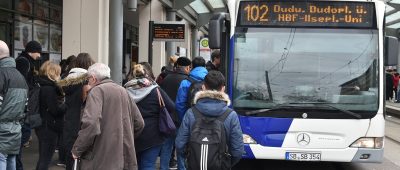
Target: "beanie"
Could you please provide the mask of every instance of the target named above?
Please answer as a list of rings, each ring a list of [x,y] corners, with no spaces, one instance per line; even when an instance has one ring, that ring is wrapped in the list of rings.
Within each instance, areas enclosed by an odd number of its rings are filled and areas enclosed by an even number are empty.
[[[32,41],[28,42],[25,48],[25,52],[30,53],[41,53],[42,51],[42,47],[39,42],[35,41]]]

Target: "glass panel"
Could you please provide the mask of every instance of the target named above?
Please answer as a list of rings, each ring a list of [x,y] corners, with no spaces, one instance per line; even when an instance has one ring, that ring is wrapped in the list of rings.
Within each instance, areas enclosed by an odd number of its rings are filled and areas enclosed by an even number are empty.
[[[50,30],[50,51],[52,52],[56,52],[60,53],[62,48],[62,36],[61,25],[51,25]]]
[[[23,13],[32,14],[32,0],[15,0],[15,6],[16,10]]]
[[[33,32],[34,34],[33,39],[38,42],[42,45],[42,51],[48,51],[49,41],[49,34],[48,25],[46,25],[34,24],[34,28]]]
[[[386,17],[386,23],[388,23],[395,20],[400,18],[400,11],[398,12],[397,12],[391,15],[387,16]]]
[[[27,43],[32,40],[32,22],[27,21],[23,22],[16,21],[15,23],[14,36],[14,41],[15,49],[17,49],[24,50]]]
[[[37,17],[41,19],[45,19],[49,18],[49,10],[48,5],[49,5],[47,1],[37,1],[39,2],[35,4],[35,8],[34,12]]]
[[[209,4],[210,3],[213,8],[224,8],[225,6],[222,0],[208,0]]]
[[[278,105],[294,103],[326,103],[345,110],[364,111],[376,111],[378,107],[378,66],[377,62],[378,56],[378,31],[374,30],[330,29],[320,29],[246,28],[242,30],[238,28],[235,35],[234,94],[234,106],[238,108],[251,108],[255,109],[272,108]]]
[[[12,4],[11,0],[1,0],[0,3],[0,7],[9,9],[13,8],[12,7],[11,3]]]
[[[196,12],[200,14],[201,13],[206,13],[210,12],[207,7],[202,1],[203,0],[196,0],[191,3],[190,4],[190,5]]]

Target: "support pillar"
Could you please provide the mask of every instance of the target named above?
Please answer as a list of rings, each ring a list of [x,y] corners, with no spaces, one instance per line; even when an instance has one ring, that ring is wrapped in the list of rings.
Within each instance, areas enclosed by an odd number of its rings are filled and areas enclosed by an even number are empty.
[[[199,56],[199,47],[198,40],[199,42],[198,33],[198,29],[196,27],[192,27],[191,32],[192,30],[191,35],[191,41],[192,39],[191,46],[192,46],[191,53],[192,58]]]
[[[110,21],[109,28],[109,66],[111,70],[111,77],[115,83],[120,84],[122,83],[122,77],[123,49],[123,4],[122,0],[110,0],[110,8],[109,19],[110,17],[109,23]]]
[[[165,43],[166,49],[165,64],[168,64],[168,61],[170,56],[175,55],[176,48],[175,43],[175,42],[168,41]],[[170,9],[167,12],[167,17],[167,21],[175,21],[176,19],[176,12],[174,10]]]

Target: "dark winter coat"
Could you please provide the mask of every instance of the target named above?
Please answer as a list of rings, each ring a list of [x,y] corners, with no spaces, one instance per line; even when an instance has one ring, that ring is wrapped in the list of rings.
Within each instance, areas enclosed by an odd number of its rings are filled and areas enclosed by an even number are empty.
[[[24,77],[28,85],[29,89],[32,89],[34,86],[34,70],[39,70],[34,68],[37,66],[35,64],[35,60],[32,59],[32,57],[30,57],[28,53],[24,52],[22,52],[18,58],[17,56],[16,63],[16,68]]]
[[[206,67],[208,71],[209,71],[213,70],[218,71],[218,68],[210,61],[209,60],[206,64]]]
[[[80,129],[81,120],[80,119],[81,111],[83,103],[82,95],[83,89],[82,91],[83,86],[86,82],[87,73],[77,77],[70,78],[68,77],[63,80],[61,80],[58,84],[62,89],[65,95],[65,101],[66,111],[64,116],[64,120],[63,137],[64,143],[67,149],[71,149],[75,141],[78,136],[78,133]]]
[[[136,105],[129,97],[125,89],[109,79],[105,79],[91,89],[87,97],[85,107],[82,116],[81,125],[81,129],[78,134],[78,137],[72,149],[73,154],[81,158],[81,170],[135,170],[138,168],[136,159],[134,138],[140,134],[144,126],[142,117]]]
[[[155,146],[163,144],[166,138],[159,130],[159,115],[160,109],[158,97],[156,88],[159,88],[167,109],[171,114],[174,110],[174,103],[163,90],[158,87],[153,85],[154,86],[145,87],[138,89],[132,90],[134,89],[127,88],[132,98],[134,95],[136,103],[145,122],[145,126],[141,135],[135,140],[135,144],[136,152],[138,153],[145,150]]]
[[[63,115],[65,111],[65,107],[62,101],[62,93],[60,89],[55,82],[46,77],[42,76],[38,79],[39,85],[40,83],[39,108],[42,120],[42,127],[46,127],[56,132],[60,132],[62,131],[63,123]]]
[[[0,59],[0,153],[7,154],[12,154],[14,155],[19,153],[20,146],[21,142],[21,125],[20,121],[24,116],[24,111],[28,92],[28,88],[24,78],[16,69],[15,62],[13,58],[9,57],[4,58]]]
[[[176,98],[180,84],[184,79],[188,78],[188,76],[184,71],[178,70],[177,71],[166,76],[166,77],[160,85],[160,86],[167,94],[173,102],[177,99]],[[177,125],[181,123],[178,123],[178,116],[175,110],[172,113],[172,117]]]
[[[207,91],[200,91],[196,94],[194,100],[195,106],[203,115],[211,117],[216,117],[221,115],[226,112],[226,110],[230,104],[230,100],[228,95],[222,92],[212,91],[205,90]],[[239,161],[241,157],[244,152],[243,143],[243,136],[238,117],[237,113],[233,110],[224,121],[225,132],[227,139],[228,150],[231,156],[231,161],[233,165]],[[190,108],[186,113],[184,117],[176,138],[176,147],[180,155],[184,149],[190,138],[191,129],[195,121],[194,113]]]

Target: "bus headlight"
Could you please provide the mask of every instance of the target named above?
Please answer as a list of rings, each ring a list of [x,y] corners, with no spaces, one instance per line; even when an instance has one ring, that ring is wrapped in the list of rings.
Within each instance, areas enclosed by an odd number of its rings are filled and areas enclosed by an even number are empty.
[[[365,138],[361,138],[354,142],[350,147],[363,148],[368,148],[379,149],[383,147],[383,137],[363,137]]]
[[[243,140],[244,144],[257,144],[257,142],[250,136],[246,134],[243,134]]]

